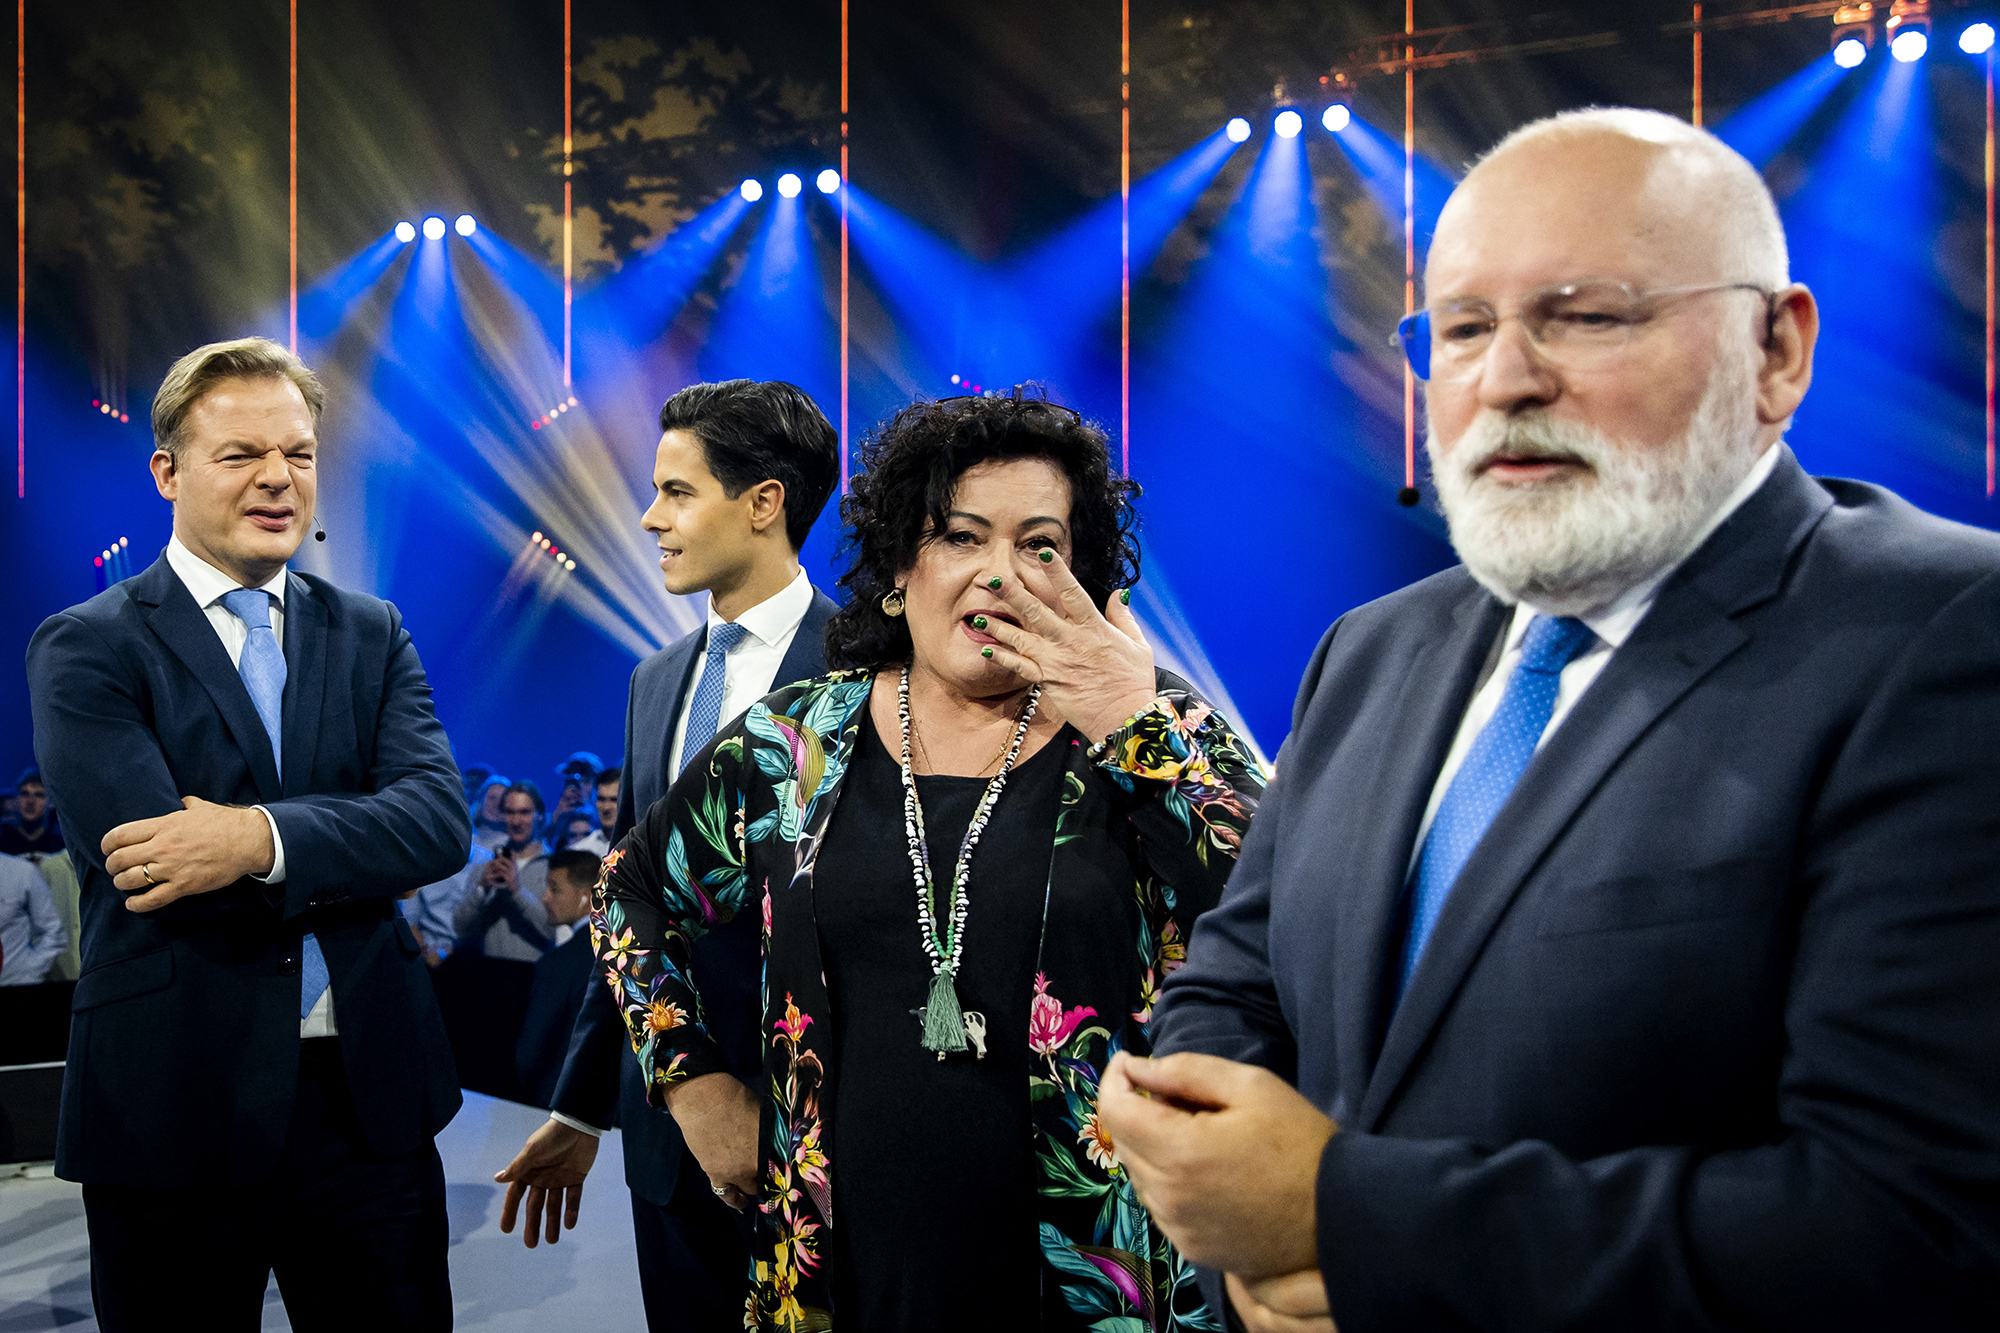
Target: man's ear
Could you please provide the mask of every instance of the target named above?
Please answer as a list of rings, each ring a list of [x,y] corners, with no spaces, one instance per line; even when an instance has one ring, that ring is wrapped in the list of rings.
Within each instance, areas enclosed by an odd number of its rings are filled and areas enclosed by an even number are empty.
[[[749,516],[752,529],[761,535],[775,523],[782,525],[785,515],[785,489],[783,483],[775,479],[768,479],[749,489]]]
[[[172,456],[164,449],[156,449],[149,464],[159,494],[171,503],[177,500],[178,484],[177,471]]]
[[[1816,301],[1808,288],[1795,282],[1769,297],[1768,329],[1764,347],[1764,362],[1758,374],[1757,412],[1760,423],[1771,425],[1788,421],[1801,403],[1811,383],[1819,320]]]

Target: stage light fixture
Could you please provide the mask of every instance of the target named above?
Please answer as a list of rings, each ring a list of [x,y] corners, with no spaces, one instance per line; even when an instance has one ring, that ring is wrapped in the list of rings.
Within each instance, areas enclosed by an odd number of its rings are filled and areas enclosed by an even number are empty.
[[[1900,62],[1909,63],[1922,58],[1927,51],[1931,27],[1930,0],[1894,0],[1884,27],[1892,56]]]
[[[1250,137],[1251,129],[1249,122],[1244,117],[1235,117],[1228,121],[1225,130],[1226,136],[1231,142],[1240,144],[1246,141]]]
[[[407,221],[399,221],[394,228],[394,235],[399,242],[406,244],[412,242],[416,238],[417,230],[415,226]]]
[[[1278,113],[1273,122],[1274,131],[1282,138],[1294,138],[1302,131],[1303,119],[1295,110],[1287,109]]]
[[[802,179],[795,173],[787,172],[780,176],[777,184],[779,193],[786,198],[795,198],[800,194],[803,187]]]
[[[821,170],[816,179],[816,185],[821,194],[832,195],[838,191],[842,183],[839,171],[831,167]]]
[[[762,198],[764,191],[760,182],[753,178],[746,178],[739,187],[742,198],[748,202],[754,203]]]
[[[1967,27],[1961,34],[1959,41],[1959,48],[1968,55],[1983,55],[1993,48],[1995,40],[1995,27],[1989,22],[1978,22]]]
[[[422,225],[423,234],[427,239],[436,240],[443,238],[446,233],[446,225],[443,219],[437,216],[427,217]]]
[[[1339,133],[1347,129],[1351,123],[1351,111],[1346,105],[1337,103],[1327,107],[1322,117],[1323,126],[1330,132]]]
[[[454,223],[454,230],[462,237],[469,237],[473,235],[477,227],[476,221],[471,214],[461,214]]]
[[[1875,7],[1869,0],[1843,5],[1833,13],[1830,43],[1836,65],[1844,69],[1853,69],[1863,62],[1875,39]]]

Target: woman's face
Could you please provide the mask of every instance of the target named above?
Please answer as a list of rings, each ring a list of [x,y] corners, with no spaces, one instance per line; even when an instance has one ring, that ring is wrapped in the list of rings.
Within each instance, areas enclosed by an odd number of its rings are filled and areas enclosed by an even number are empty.
[[[997,577],[1013,585],[1021,582],[1024,571],[1040,565],[1040,552],[1048,548],[1067,564],[1071,557],[1071,489],[1065,472],[1049,460],[1035,458],[985,462],[960,475],[944,531],[925,541],[913,566],[899,575],[914,647],[913,674],[926,674],[967,698],[986,698],[1019,690],[1021,678],[982,656],[980,649],[996,641],[971,627],[974,615],[1017,623],[989,582]]]
[[[481,807],[481,816],[484,821],[496,825],[501,822],[503,813],[502,806],[506,790],[505,786],[500,784],[489,784],[483,789]]]

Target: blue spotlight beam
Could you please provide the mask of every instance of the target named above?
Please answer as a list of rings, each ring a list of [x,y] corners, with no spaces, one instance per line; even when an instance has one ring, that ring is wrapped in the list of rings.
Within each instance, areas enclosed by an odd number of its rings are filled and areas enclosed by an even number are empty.
[[[1386,218],[1400,231],[1404,207],[1403,184],[1405,157],[1401,139],[1392,138],[1358,115],[1353,115],[1347,128],[1331,137],[1358,174],[1366,191]],[[1414,233],[1420,268],[1442,209],[1456,185],[1452,177],[1443,167],[1420,155],[1415,159],[1414,184]]]
[[[391,232],[301,293],[299,301],[299,326],[302,336],[318,341],[325,339],[337,330],[351,305],[381,278],[405,246]]]
[[[1760,169],[1766,166],[1796,136],[1846,74],[1830,52],[1741,107],[1711,129]]]

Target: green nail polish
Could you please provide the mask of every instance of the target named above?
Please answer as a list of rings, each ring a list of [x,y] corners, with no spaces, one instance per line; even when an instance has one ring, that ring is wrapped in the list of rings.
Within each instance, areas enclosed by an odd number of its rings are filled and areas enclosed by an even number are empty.
[[[1055,559],[1054,551],[1045,549],[1040,554],[1040,560],[1045,564],[1050,563]]]
[[[994,655],[993,650],[989,645],[981,650],[983,658],[992,659]]]
[[[983,616],[975,616],[972,621],[973,628],[977,630],[984,631],[987,627],[987,618]]]
[[[1122,589],[1119,594],[1121,604],[1129,606],[1131,599],[1131,594],[1129,589]]]
[[[1002,586],[1002,579],[996,576],[989,580],[987,586],[992,590],[998,591]]]

